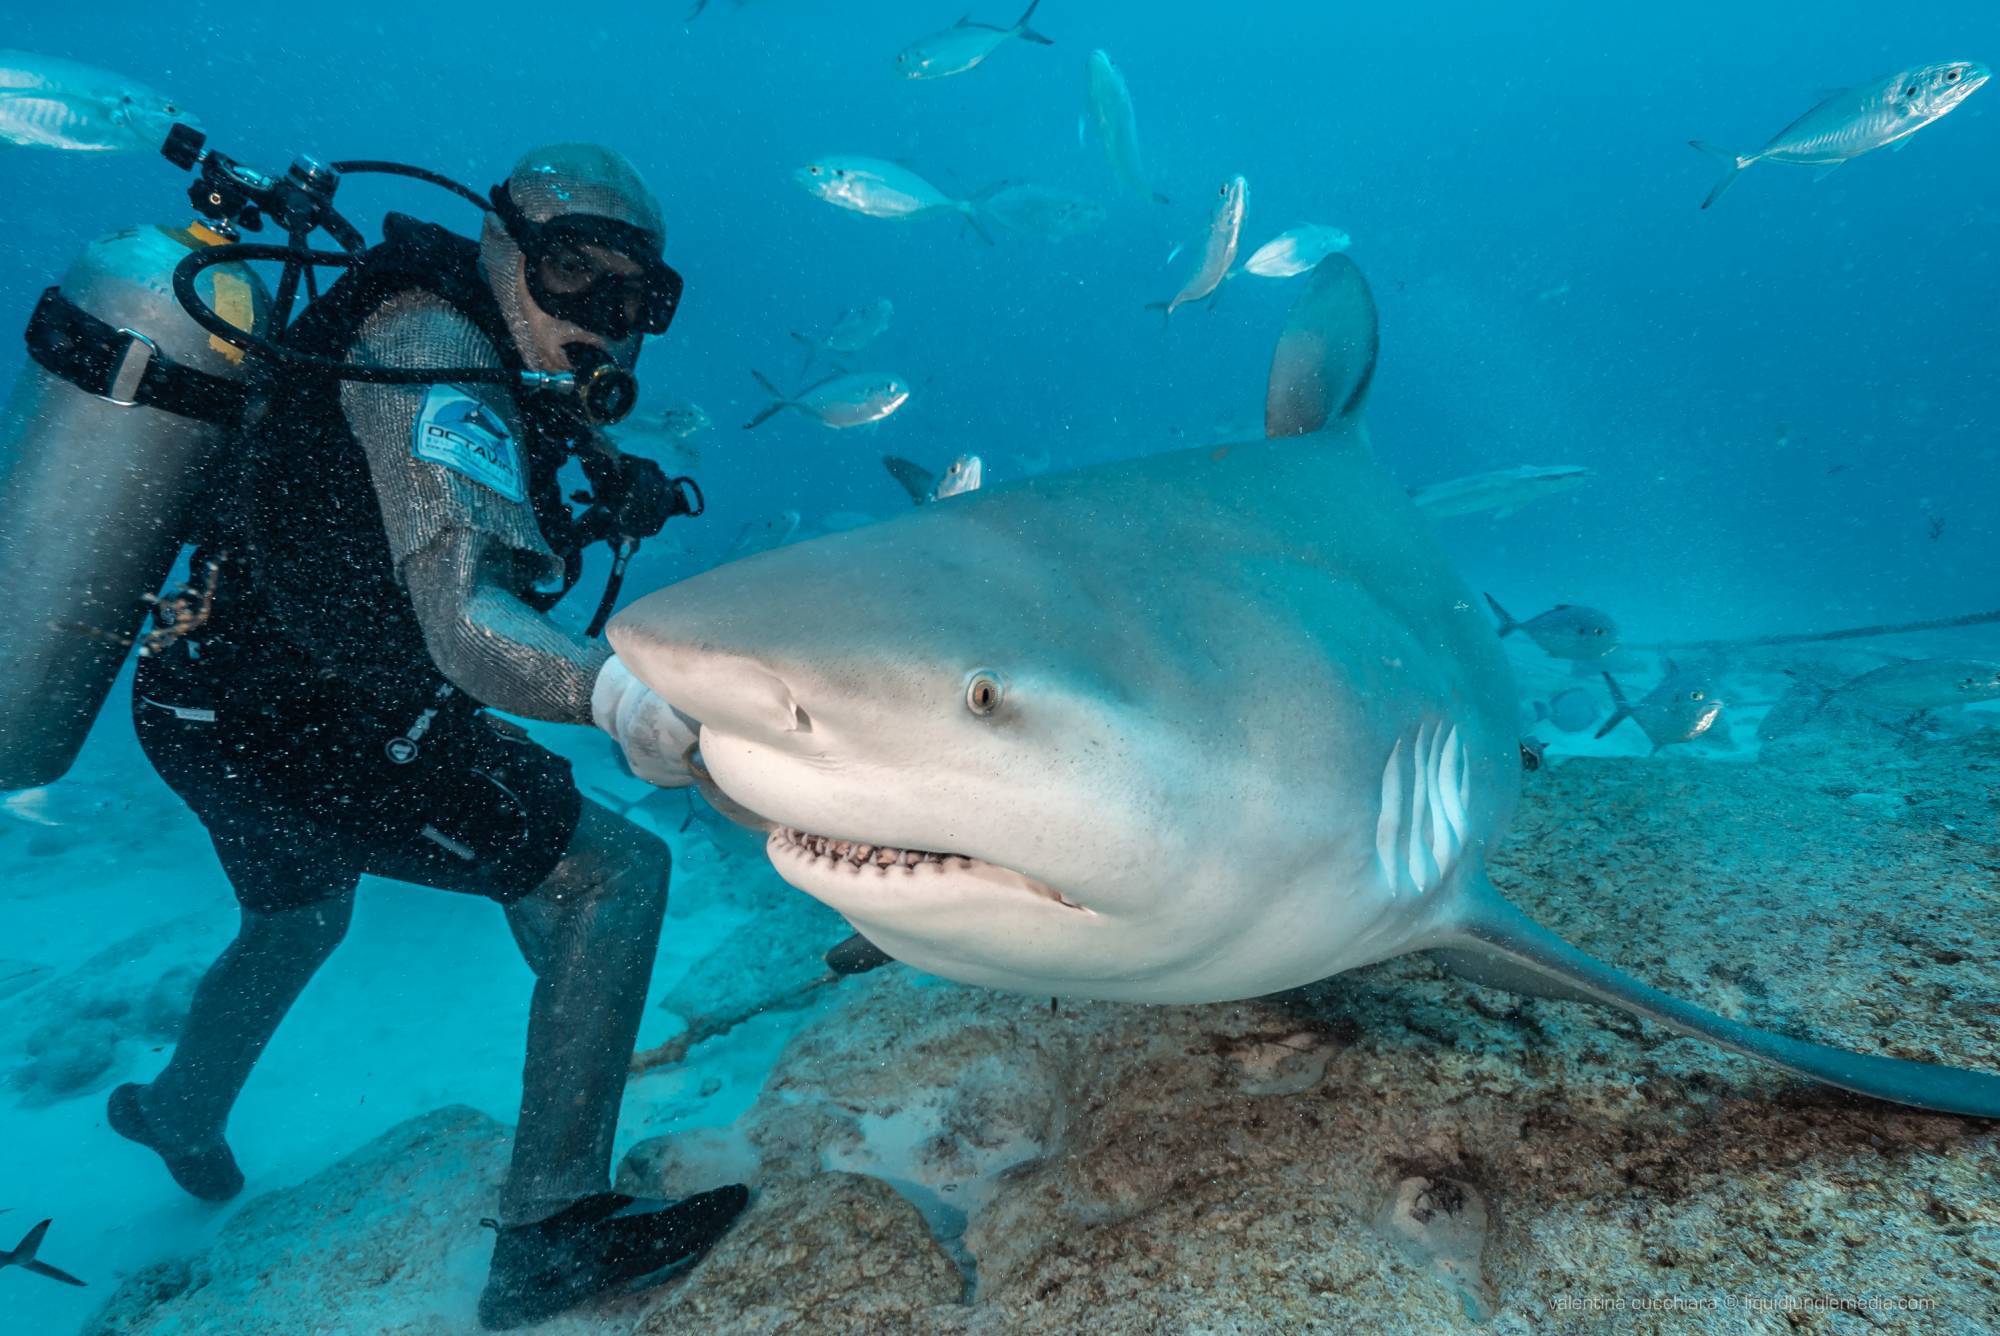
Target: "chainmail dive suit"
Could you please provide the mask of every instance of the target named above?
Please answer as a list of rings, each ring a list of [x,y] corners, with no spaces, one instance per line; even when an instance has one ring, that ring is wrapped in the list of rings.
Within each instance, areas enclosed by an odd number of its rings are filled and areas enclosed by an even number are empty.
[[[177,1050],[156,1081],[113,1094],[113,1125],[159,1150],[184,1188],[220,1200],[243,1182],[223,1138],[229,1110],[288,1008],[343,936],[363,873],[496,899],[535,975],[520,1120],[501,1210],[504,1222],[536,1221],[607,1185],[617,1111],[666,905],[668,849],[654,837],[580,798],[566,763],[483,710],[489,706],[544,720],[589,724],[592,683],[608,652],[553,625],[538,593],[563,573],[549,532],[567,520],[555,477],[564,455],[552,412],[501,387],[407,387],[303,378],[283,387],[249,431],[251,465],[217,506],[217,532],[197,558],[223,562],[222,596],[199,639],[140,665],[134,715],[146,754],[205,824],[243,909],[239,934],[202,980]],[[479,244],[394,218],[385,245],[305,313],[287,339],[326,356],[395,367],[548,366],[573,329],[534,321],[520,290],[521,251],[491,223]],[[620,158],[608,154],[567,177],[543,165],[516,170],[516,195],[530,213],[550,211],[542,188],[658,234],[659,216]],[[421,433],[446,410],[478,420],[494,460],[427,456]],[[608,346],[628,366],[639,339]]]

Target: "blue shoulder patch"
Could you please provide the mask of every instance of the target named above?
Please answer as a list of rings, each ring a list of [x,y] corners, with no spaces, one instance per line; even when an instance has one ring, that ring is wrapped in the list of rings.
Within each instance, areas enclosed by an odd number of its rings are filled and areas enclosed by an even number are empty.
[[[413,428],[412,453],[417,458],[450,469],[517,503],[526,499],[526,484],[519,446],[505,422],[491,408],[459,386],[439,384],[431,387]]]

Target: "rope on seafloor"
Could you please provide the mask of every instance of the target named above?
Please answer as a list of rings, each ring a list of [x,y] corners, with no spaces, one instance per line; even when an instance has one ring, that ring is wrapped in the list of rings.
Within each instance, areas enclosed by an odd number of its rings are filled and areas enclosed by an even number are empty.
[[[2000,609],[1955,617],[1897,624],[1883,624],[1821,632],[1790,633],[1744,638],[1657,642],[1632,645],[1628,648],[1648,650],[1734,649],[1779,646],[1874,637],[1962,627],[2000,622]]]
[[[662,1045],[635,1053],[630,1063],[629,1077],[635,1077],[652,1070],[682,1062],[695,1045],[728,1032],[762,1014],[800,1009],[808,1004],[819,990],[837,982],[844,976],[829,972],[772,997],[731,1012],[699,1016],[690,1020],[687,1030]]]

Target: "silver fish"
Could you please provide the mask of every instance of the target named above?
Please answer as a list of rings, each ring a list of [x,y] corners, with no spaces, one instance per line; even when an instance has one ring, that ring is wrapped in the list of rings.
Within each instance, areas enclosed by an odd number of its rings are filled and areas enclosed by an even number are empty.
[[[1525,621],[1517,621],[1488,593],[1486,599],[1500,622],[1498,633],[1502,638],[1516,631],[1523,632],[1552,657],[1586,661],[1604,658],[1618,647],[1618,631],[1608,614],[1582,605],[1561,604]]]
[[[175,121],[198,124],[176,100],[108,70],[20,51],[0,50],[0,139],[16,145],[93,152],[157,152]]]
[[[1891,664],[1864,674],[1833,690],[1829,695],[1871,708],[1915,713],[2000,699],[2000,663],[1976,660],[1924,659]]]
[[[124,793],[68,779],[55,785],[0,792],[0,813],[23,824],[48,828],[86,826],[129,807],[132,799]]]
[[[1522,466],[1476,474],[1431,485],[1413,492],[1413,503],[1436,519],[1493,511],[1496,519],[1506,519],[1533,500],[1571,490],[1592,476],[1591,470],[1580,466]]]
[[[1583,732],[1595,722],[1599,714],[1598,706],[1591,693],[1580,687],[1571,687],[1558,692],[1546,702],[1537,701],[1534,706],[1537,723],[1546,721],[1559,730],[1568,733]]]
[[[1115,176],[1131,193],[1159,204],[1169,203],[1167,197],[1153,189],[1146,175],[1140,150],[1134,108],[1125,80],[1106,52],[1100,49],[1092,52],[1087,62],[1088,82],[1087,111]]]
[[[1247,208],[1248,187],[1244,176],[1238,175],[1225,182],[1219,189],[1206,238],[1200,266],[1171,300],[1147,305],[1149,310],[1161,310],[1167,319],[1181,306],[1204,299],[1214,293],[1228,274],[1237,254],[1243,221]]]
[[[781,546],[790,541],[799,531],[802,521],[800,513],[796,510],[787,509],[768,519],[745,522],[732,541],[730,552],[732,557],[752,554]]]
[[[904,220],[941,212],[958,212],[981,237],[991,242],[980,222],[975,200],[951,198],[917,173],[894,162],[863,157],[839,156],[820,159],[797,170],[793,178],[809,193],[829,204],[874,218]]]
[[[821,354],[837,356],[851,355],[868,347],[887,330],[894,317],[894,305],[890,299],[884,298],[843,312],[826,335],[816,339],[794,330],[790,336],[806,349],[806,359],[800,370],[801,378]]]
[[[1340,229],[1324,225],[1306,224],[1287,230],[1263,245],[1242,266],[1240,272],[1267,278],[1289,278],[1311,271],[1328,255],[1347,250],[1352,244],[1351,237]]]
[[[1015,232],[1051,240],[1062,240],[1095,230],[1105,222],[1106,212],[1102,205],[1088,198],[1065,191],[1028,182],[1002,186],[985,198],[980,206],[985,214]]]
[[[1834,91],[1752,154],[1739,155],[1698,140],[1689,141],[1691,146],[1729,161],[1729,167],[1701,205],[1709,208],[1744,170],[1760,160],[1818,167],[1818,180],[1854,158],[1890,145],[1902,146],[1913,133],[1950,112],[1990,78],[1990,68],[1977,62],[1952,61],[1909,69],[1869,84]]]
[[[894,60],[898,72],[908,79],[937,79],[969,71],[983,62],[1002,44],[1014,38],[1042,45],[1053,45],[1052,40],[1028,26],[1041,0],[1032,0],[1025,11],[1011,29],[971,22],[969,14],[952,27],[919,40],[900,52]]]
[[[1725,704],[1714,696],[1706,674],[1684,671],[1669,659],[1663,680],[1636,703],[1628,700],[1619,684],[1607,673],[1602,675],[1613,696],[1615,711],[1594,735],[1601,740],[1627,718],[1638,724],[1656,751],[1665,746],[1692,740],[1709,732],[1719,720]]]
[[[813,385],[795,396],[787,396],[762,375],[753,370],[752,375],[774,401],[745,425],[745,430],[756,428],[786,408],[799,410],[831,429],[849,428],[883,420],[898,411],[911,397],[910,385],[898,376],[878,373],[836,374]]]
[[[979,490],[983,481],[983,461],[977,454],[962,454],[942,474],[934,475],[922,466],[911,461],[894,456],[884,456],[884,466],[911,497],[913,503],[920,505]]]

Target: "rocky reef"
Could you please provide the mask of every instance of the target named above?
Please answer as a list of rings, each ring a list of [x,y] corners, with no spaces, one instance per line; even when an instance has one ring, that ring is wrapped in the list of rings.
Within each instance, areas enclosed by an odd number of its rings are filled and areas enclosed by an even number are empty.
[[[1968,1332],[2000,1329],[2000,1126],[1859,1101],[1610,1012],[1479,990],[1414,957],[1259,1002],[1178,1009],[1087,1005],[975,992],[890,969],[840,985],[801,1025],[753,1107],[731,1127],[640,1142],[619,1169],[626,1190],[671,1194],[740,1174],[762,1190],[746,1219],[697,1268],[649,1293],[550,1323],[547,1331],[800,1333],[836,1331],[1043,1332]],[[1737,766],[1670,751],[1650,760],[1576,760],[1535,775],[1494,879],[1531,913],[1587,950],[1728,1015],[1866,1051],[2000,1069],[2000,737],[1991,730],[1944,742],[1820,736]],[[424,1333],[469,1330],[506,1129],[464,1110],[444,1110],[396,1130],[310,1181],[251,1204],[204,1255],[129,1278],[93,1328],[102,1332],[336,1330]],[[750,995],[795,983],[796,961],[747,970],[736,946],[727,976]],[[772,900],[772,921],[826,934],[804,900]]]

